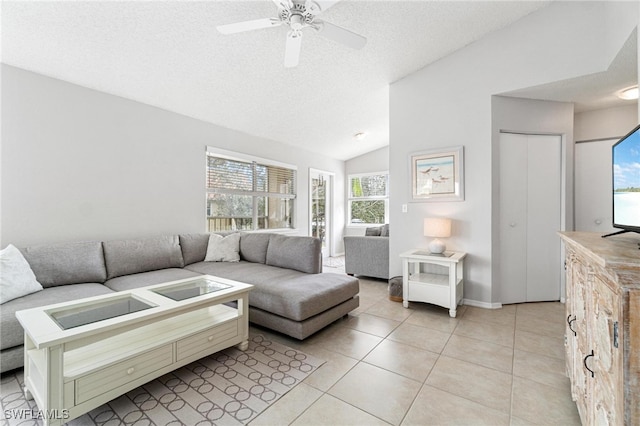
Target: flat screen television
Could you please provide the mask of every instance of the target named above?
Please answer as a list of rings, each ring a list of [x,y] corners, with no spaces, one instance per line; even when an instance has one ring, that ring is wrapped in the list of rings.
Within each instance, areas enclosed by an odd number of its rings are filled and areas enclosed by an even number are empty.
[[[640,233],[640,124],[612,146],[612,155],[613,227],[622,230],[605,236],[615,235],[627,232],[635,232]]]

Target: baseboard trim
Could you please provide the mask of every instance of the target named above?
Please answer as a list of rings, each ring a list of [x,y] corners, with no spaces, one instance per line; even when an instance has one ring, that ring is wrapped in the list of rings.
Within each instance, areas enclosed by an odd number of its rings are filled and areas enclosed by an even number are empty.
[[[463,299],[462,302],[464,305],[478,307],[486,309],[498,309],[502,308],[502,304],[500,303],[495,303],[485,302],[469,299]]]

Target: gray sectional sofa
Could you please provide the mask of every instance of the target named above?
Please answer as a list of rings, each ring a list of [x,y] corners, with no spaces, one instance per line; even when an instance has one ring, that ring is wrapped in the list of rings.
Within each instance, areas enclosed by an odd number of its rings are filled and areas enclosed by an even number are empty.
[[[249,321],[299,339],[305,338],[359,307],[359,283],[357,279],[343,274],[322,273],[322,254],[319,240],[311,237],[289,236],[270,233],[240,233],[240,262],[206,262],[209,233],[155,237],[150,239],[66,243],[24,248],[20,249],[44,290],[0,304],[0,373],[23,366],[23,331],[14,314],[18,310],[62,302],[207,274],[244,282],[255,286],[249,294]]]

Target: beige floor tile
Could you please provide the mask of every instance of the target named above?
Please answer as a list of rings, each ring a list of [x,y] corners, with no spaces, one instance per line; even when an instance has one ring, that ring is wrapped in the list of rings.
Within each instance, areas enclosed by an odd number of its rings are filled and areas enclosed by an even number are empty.
[[[306,352],[326,362],[304,380],[306,384],[322,391],[326,391],[332,386],[350,370],[357,364],[358,360],[338,353],[333,351],[326,350],[318,346],[313,346]]]
[[[414,425],[418,426],[429,425],[437,425],[441,426],[448,425],[472,425],[479,426],[483,425],[492,426],[509,425],[509,414],[490,408],[469,400],[432,387],[425,385],[416,398],[402,423],[403,426]]]
[[[466,310],[463,317],[464,319],[483,323],[489,323],[513,327],[515,323],[516,313],[516,305],[503,305],[502,308],[496,309],[486,309],[470,306]]]
[[[514,341],[514,326],[502,325],[486,322],[469,321],[463,318],[459,323],[454,332],[455,335],[459,335],[489,342],[509,347],[513,347]]]
[[[520,350],[536,353],[561,359],[565,358],[564,338],[560,335],[556,337],[543,335],[529,332],[522,330],[516,330],[515,335],[515,341],[514,348]]]
[[[532,316],[554,321],[563,321],[566,316],[565,312],[566,308],[565,304],[558,302],[538,302],[536,303],[526,303],[514,305],[517,308],[516,315],[520,317],[525,316]]]
[[[388,282],[381,280],[376,280],[358,277],[360,284],[360,294],[378,297],[387,299],[388,295]]]
[[[454,358],[474,363],[511,374],[513,365],[513,349],[509,347],[462,336],[452,335],[441,354]]]
[[[437,307],[440,309],[432,309],[433,305],[420,304],[423,306],[413,307],[414,303],[411,308],[412,313],[405,321],[406,324],[411,324],[434,329],[442,332],[449,333],[453,332],[459,321],[459,318],[452,318],[449,316],[448,309]],[[424,306],[428,306],[428,308],[422,307]]]
[[[581,424],[575,403],[572,401],[570,393],[567,389],[563,390],[553,387],[541,384],[522,378],[514,377],[513,390],[512,415],[518,418],[538,424],[559,425],[568,426]]]
[[[308,347],[310,347],[309,351],[313,353],[314,347],[318,347],[327,350],[333,351],[350,357],[359,360],[363,359],[369,352],[383,340],[383,338],[349,328],[340,326],[314,336]]]
[[[388,426],[389,424],[353,406],[327,394],[325,394],[315,403],[309,408],[297,419],[291,424],[295,426],[319,425],[336,426],[334,425],[355,426]],[[272,425],[279,425],[277,422]]]
[[[443,349],[450,337],[450,333],[445,333],[429,328],[403,323],[387,337],[388,339],[397,342],[403,343],[407,345],[430,351],[436,353],[440,353]]]
[[[531,380],[543,384],[566,390],[570,390],[570,381],[566,374],[565,360],[559,358],[542,355],[531,352],[521,351],[516,349],[514,352],[514,358],[513,375]]]
[[[419,382],[407,378],[372,365],[361,362],[350,371],[335,385],[330,389],[328,393],[364,411],[395,425],[399,424],[422,386]]]
[[[562,318],[555,320],[555,321],[548,317],[539,318],[531,315],[525,315],[523,316],[517,316],[516,321],[516,329],[533,333],[538,334],[555,337],[558,336],[563,336],[565,329],[565,323]]]
[[[370,309],[377,304],[384,301],[381,297],[374,296],[370,296],[359,294],[359,307],[356,309],[350,312],[350,315],[358,315],[365,312]]]
[[[438,355],[434,353],[401,343],[385,340],[378,345],[363,361],[423,383],[431,370],[437,359]]]
[[[426,384],[470,400],[505,413],[509,413],[511,393],[512,375],[475,364],[441,355],[435,365],[425,383]]]
[[[353,316],[342,322],[341,325],[367,333],[382,337],[385,337],[401,324],[400,322],[365,313],[363,313],[357,316]]]
[[[300,383],[275,403],[253,420],[250,424],[254,426],[286,425],[291,423],[324,394],[322,392],[304,383]]]
[[[579,424],[575,404],[571,400],[569,382],[564,373],[564,305],[556,302],[507,305],[495,310],[460,305],[457,318],[450,318],[447,309],[424,303],[411,303],[409,309],[403,308],[401,303],[389,301],[386,282],[360,277],[360,308],[303,341],[258,327],[251,326],[251,334],[264,334],[268,338],[322,359],[326,362],[302,383],[254,420],[253,425],[317,424],[332,425],[355,424],[454,425],[510,424],[515,426]]]
[[[393,320],[398,321],[403,321],[412,314],[411,310],[403,307],[402,303],[399,303],[386,300],[381,300],[366,310],[366,313]]]
[[[523,419],[513,416],[511,416],[511,419],[510,426],[533,426],[537,424],[535,423],[529,422]]]

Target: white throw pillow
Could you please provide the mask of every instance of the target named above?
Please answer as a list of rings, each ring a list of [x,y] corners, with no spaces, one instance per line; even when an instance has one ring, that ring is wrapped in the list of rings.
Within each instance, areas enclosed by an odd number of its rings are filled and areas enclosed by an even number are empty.
[[[240,259],[239,249],[240,237],[240,233],[234,233],[224,237],[217,234],[210,234],[205,261],[218,262],[238,262]]]
[[[4,249],[0,251],[0,305],[9,301],[44,289],[37,280],[30,266],[20,251],[14,246],[10,244]]]

